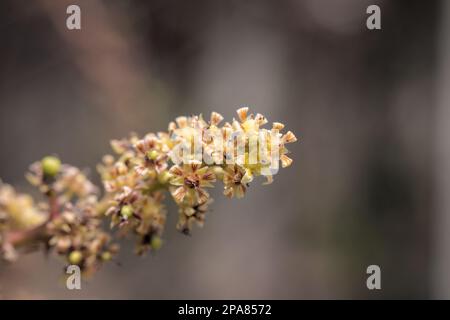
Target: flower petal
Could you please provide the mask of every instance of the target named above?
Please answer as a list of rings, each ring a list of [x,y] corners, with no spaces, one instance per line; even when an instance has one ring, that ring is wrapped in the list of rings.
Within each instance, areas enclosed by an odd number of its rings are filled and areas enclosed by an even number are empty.
[[[288,131],[284,136],[283,134],[282,141],[284,143],[292,143],[297,141],[297,139],[295,135],[290,131]]]
[[[237,113],[238,115],[240,120],[243,121],[245,121],[247,118],[247,116],[249,108],[247,107],[243,107],[239,109],[238,108]]]
[[[291,165],[293,161],[292,159],[285,155],[282,155],[280,158],[282,165],[283,168],[285,168]]]
[[[186,193],[186,189],[182,186],[181,186],[176,189],[176,190],[172,192],[172,195],[177,202],[182,202],[185,197]]]

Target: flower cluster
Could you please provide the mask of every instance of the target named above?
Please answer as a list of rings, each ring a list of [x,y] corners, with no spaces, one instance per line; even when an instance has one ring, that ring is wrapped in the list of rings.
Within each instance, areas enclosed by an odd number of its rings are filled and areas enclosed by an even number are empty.
[[[52,156],[44,158],[42,161],[33,163],[30,167],[29,171],[26,175],[26,177],[31,184],[39,188],[42,193],[49,195],[54,194],[57,196],[60,203],[64,203],[69,202],[73,199],[83,199],[98,193],[97,187],[94,186],[88,179],[85,174],[75,167],[65,164],[61,164],[59,159]]]
[[[268,121],[260,114],[254,115],[248,113],[248,108],[242,108],[237,111],[239,119],[220,125],[224,117],[214,111],[207,122],[202,116],[179,117],[168,125],[168,132],[150,133],[141,138],[134,134],[127,139],[113,140],[111,144],[116,155],[104,157],[103,162],[98,168],[103,180],[105,189],[110,200],[106,215],[112,216],[112,225],[139,234],[138,251],[142,253],[144,248],[154,249],[151,244],[155,237],[160,238],[165,222],[165,210],[161,201],[163,197],[162,192],[167,189],[179,208],[179,220],[176,227],[183,233],[190,234],[193,224],[203,225],[208,206],[212,200],[207,190],[219,180],[223,183],[225,196],[240,198],[244,196],[249,184],[257,176],[264,175],[270,184],[279,164],[274,162],[272,152],[276,151],[283,168],[288,166],[293,162],[287,155],[286,144],[295,142],[296,138],[292,132],[280,133],[284,126],[280,123],[274,123],[271,129],[261,128]],[[258,137],[266,138],[265,145],[259,142]],[[182,156],[179,151],[190,150]],[[250,148],[253,142],[256,148]]]
[[[10,230],[17,230],[26,229],[41,224],[45,219],[45,215],[34,202],[32,197],[26,194],[17,193],[11,185],[3,184],[0,180],[0,226],[6,227]]]
[[[266,184],[271,183],[279,168],[279,161],[283,168],[292,164],[286,145],[296,141],[295,135],[289,131],[282,135],[283,124],[276,122],[268,129],[262,128],[267,122],[265,116],[249,114],[247,107],[237,110],[238,118],[220,125],[224,118],[214,111],[207,120],[203,116],[179,117],[170,123],[166,132],[150,133],[142,137],[132,133],[128,138],[110,141],[114,155],[105,155],[97,168],[102,180],[105,192],[99,200],[99,191],[78,168],[62,163],[57,157],[49,156],[31,165],[27,178],[29,182],[38,188],[47,199],[46,203],[35,204],[30,196],[16,193],[12,187],[0,183],[0,239],[1,251],[4,257],[11,257],[19,245],[30,241],[43,243],[45,248],[52,250],[64,258],[65,263],[79,265],[85,274],[92,274],[103,262],[111,260],[118,250],[118,246],[112,242],[112,236],[102,229],[102,220],[106,218],[112,230],[122,237],[132,233],[136,238],[136,252],[141,255],[148,251],[156,251],[161,247],[166,218],[165,197],[172,198],[178,207],[179,215],[176,228],[184,234],[190,234],[194,225],[203,226],[208,208],[213,200],[207,190],[220,181],[223,185],[223,193],[228,197],[243,198],[250,184],[257,176],[265,176]]]
[[[84,275],[90,275],[104,262],[111,260],[113,256],[118,250],[118,246],[111,243],[111,236],[101,229],[101,221],[96,215],[93,207],[94,203],[81,204],[73,205],[69,204],[64,207],[59,215],[47,224],[46,229],[49,236],[48,246],[56,251],[59,255],[63,256],[69,265],[79,265]]]
[[[29,230],[41,224],[45,221],[45,217],[44,208],[39,208],[33,201],[32,197],[26,194],[17,193],[12,186],[5,184],[0,181],[0,256],[9,261],[13,261],[17,258],[17,254],[14,248],[8,241],[8,235],[14,234],[23,230]]]
[[[88,179],[84,173],[77,168],[66,164],[61,164],[58,158],[50,156],[30,166],[30,170],[26,176],[30,183],[38,188],[48,199],[47,211],[49,220],[44,224],[45,244],[47,249],[52,250],[64,258],[67,264],[78,265],[86,276],[92,274],[102,262],[111,260],[118,250],[118,246],[111,243],[111,236],[102,230],[102,218],[98,211],[98,190]]]

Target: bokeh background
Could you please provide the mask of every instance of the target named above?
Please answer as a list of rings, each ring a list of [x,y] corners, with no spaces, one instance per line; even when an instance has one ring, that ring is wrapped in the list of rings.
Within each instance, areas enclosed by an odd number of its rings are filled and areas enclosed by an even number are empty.
[[[78,291],[68,291],[59,279],[63,263],[40,253],[24,255],[15,265],[0,264],[0,297],[4,299],[91,298],[187,299],[260,298],[286,299],[321,298],[450,298],[450,138],[450,5],[449,1],[351,0],[223,1],[125,0],[1,0],[0,11],[0,178],[25,192],[34,192],[22,177],[30,163],[48,154],[56,154],[69,163],[90,170],[90,177],[98,183],[95,165],[109,150],[109,139],[126,136],[131,130],[141,134],[166,129],[168,122],[177,116],[219,111],[229,120],[239,106],[247,106],[274,121],[281,121],[300,138],[291,148],[294,165],[279,173],[270,187],[254,183],[243,200],[225,200],[219,187],[214,193],[215,201],[203,229],[195,229],[191,238],[175,231],[176,209],[171,206],[162,250],[158,254],[141,258],[134,255],[132,242],[125,242],[117,264],[108,265]],[[382,267],[382,290],[369,291],[366,287],[366,268],[373,263]],[[82,31],[66,30],[66,8],[70,3],[81,6]],[[371,31],[366,28],[366,7],[372,3],[381,6],[382,30]]]

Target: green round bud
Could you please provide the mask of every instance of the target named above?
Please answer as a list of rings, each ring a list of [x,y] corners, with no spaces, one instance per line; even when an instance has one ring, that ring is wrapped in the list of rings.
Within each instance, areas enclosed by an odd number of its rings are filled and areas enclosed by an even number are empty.
[[[159,152],[155,150],[150,150],[152,151],[147,152],[147,157],[152,160],[154,160],[159,156]]]
[[[161,172],[158,176],[158,181],[162,184],[166,184],[171,178],[172,176],[168,171],[165,171]]]
[[[161,248],[163,240],[162,242],[162,239],[158,236],[153,236],[151,242],[151,248],[156,251],[157,250],[159,250]]]
[[[49,177],[53,177],[57,175],[61,168],[61,162],[57,157],[51,156],[45,156],[41,161],[42,169],[45,176]]]
[[[70,264],[77,265],[79,265],[81,262],[83,258],[83,256],[81,252],[77,250],[71,252],[68,259]]]
[[[101,259],[104,261],[110,261],[112,258],[112,254],[108,251],[106,251],[101,254]]]
[[[129,218],[133,215],[133,210],[132,206],[128,205],[123,205],[120,211],[120,213],[123,217],[128,219]]]

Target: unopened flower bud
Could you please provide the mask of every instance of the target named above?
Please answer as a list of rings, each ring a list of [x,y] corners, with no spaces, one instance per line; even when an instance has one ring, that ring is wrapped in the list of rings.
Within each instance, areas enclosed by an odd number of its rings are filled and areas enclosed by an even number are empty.
[[[57,157],[51,156],[45,156],[41,161],[42,169],[45,176],[49,177],[53,177],[57,175],[60,170],[61,166],[61,162],[60,161]]]
[[[156,251],[160,249],[162,245],[162,239],[158,236],[153,236],[151,242],[151,248]]]
[[[81,252],[77,250],[71,252],[68,259],[70,264],[77,265],[79,265],[81,262],[83,258],[83,257]]]
[[[127,173],[128,169],[126,165],[122,162],[118,162],[115,166],[116,170],[116,173],[119,175],[125,175]]]
[[[102,253],[101,256],[102,261],[110,261],[112,258],[112,254],[108,251],[106,251]]]
[[[121,213],[122,217],[127,218],[127,219],[131,217],[133,213],[133,210],[132,206],[128,205],[123,205],[120,211],[120,215]]]
[[[147,152],[147,157],[152,160],[154,160],[159,156],[159,152],[155,150],[150,150],[152,151]]]

